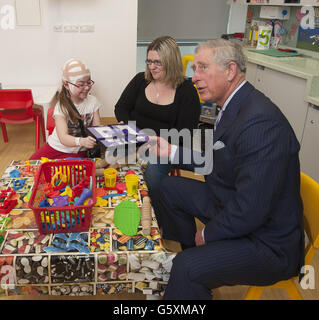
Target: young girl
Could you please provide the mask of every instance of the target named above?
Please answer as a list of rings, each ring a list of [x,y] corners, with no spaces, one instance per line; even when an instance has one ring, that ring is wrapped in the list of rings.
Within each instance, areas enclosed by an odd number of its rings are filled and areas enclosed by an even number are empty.
[[[100,125],[100,117],[99,112],[100,104],[94,96],[88,94],[94,82],[91,78],[90,70],[78,59],[70,59],[65,64],[63,68],[62,87],[58,97],[58,101],[54,109],[53,115],[55,122],[55,127],[46,144],[33,154],[30,159],[41,159],[41,157],[46,157],[50,159],[58,159],[70,157],[86,157],[86,150],[93,148],[96,144],[95,139],[90,136],[83,138],[79,121],[80,115],[85,127]],[[73,109],[76,108],[78,112]]]

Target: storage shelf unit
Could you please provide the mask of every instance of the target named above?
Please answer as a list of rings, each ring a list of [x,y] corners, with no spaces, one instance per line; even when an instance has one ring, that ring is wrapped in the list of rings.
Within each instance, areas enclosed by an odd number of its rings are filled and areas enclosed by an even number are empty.
[[[307,6],[305,5],[312,6],[319,6],[319,2],[315,0],[300,0],[300,2],[296,3],[285,3],[285,0],[260,0],[257,2],[256,0],[248,2],[248,0],[237,0],[236,3],[241,4],[252,5],[259,6],[270,5],[289,6]]]

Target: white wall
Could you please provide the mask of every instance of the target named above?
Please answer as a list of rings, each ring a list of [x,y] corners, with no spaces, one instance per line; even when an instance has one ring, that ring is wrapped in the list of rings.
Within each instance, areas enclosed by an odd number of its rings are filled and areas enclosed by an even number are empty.
[[[136,72],[137,7],[137,0],[41,0],[41,16],[42,26],[22,27],[16,26],[15,30],[4,30],[0,28],[0,82],[6,85],[15,84],[45,85],[60,84],[61,74],[61,68],[66,60],[72,57],[80,58],[91,68],[92,78],[96,83],[92,92],[98,97],[102,104],[101,116],[114,116],[113,110],[115,104],[124,88]],[[55,24],[95,24],[95,33],[64,33],[52,32]],[[0,8],[5,4],[14,5],[14,0],[0,0]]]
[[[230,6],[226,0],[138,0],[138,34],[137,36],[139,41],[151,41],[155,38],[162,35],[169,35],[173,37],[177,40],[202,40],[218,38],[226,32]]]

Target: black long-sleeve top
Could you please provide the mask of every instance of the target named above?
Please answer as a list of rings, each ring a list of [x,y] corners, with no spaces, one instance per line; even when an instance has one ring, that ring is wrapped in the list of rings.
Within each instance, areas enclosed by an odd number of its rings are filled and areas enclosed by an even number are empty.
[[[139,73],[132,79],[123,92],[115,106],[115,113],[117,120],[126,122],[130,120],[136,121],[136,124],[139,129],[149,128],[154,130],[158,136],[160,133],[160,129],[170,129],[174,128],[180,130],[185,128],[190,129],[194,129],[198,126],[200,111],[200,104],[197,92],[192,83],[186,80],[180,85],[177,87],[173,103],[166,105],[160,105],[150,102],[145,95],[145,89],[149,83],[146,80],[144,76],[144,72]]]

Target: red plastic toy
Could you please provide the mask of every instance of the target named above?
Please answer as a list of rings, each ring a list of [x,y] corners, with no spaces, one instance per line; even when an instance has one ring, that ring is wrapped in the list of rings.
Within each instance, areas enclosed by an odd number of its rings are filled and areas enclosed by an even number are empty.
[[[126,186],[125,182],[117,182],[115,186],[116,187],[105,187],[102,189],[109,190],[115,190],[119,193],[121,194],[126,190]]]
[[[130,170],[127,171],[125,175],[125,176],[131,174],[135,174],[135,172],[134,171],[130,169]]]
[[[11,199],[16,193],[16,191],[15,191],[10,188],[9,188],[5,190],[1,190],[0,199],[0,213],[5,214],[7,214],[17,205],[18,201],[16,200],[11,200]]]
[[[79,182],[80,183],[71,188],[73,192],[74,197],[80,197],[84,188],[90,185],[90,179],[87,175],[84,179]]]
[[[55,189],[56,188],[52,187],[51,183],[47,183],[43,185],[43,189],[46,196],[49,197],[53,197],[58,196],[60,195],[60,191]]]

